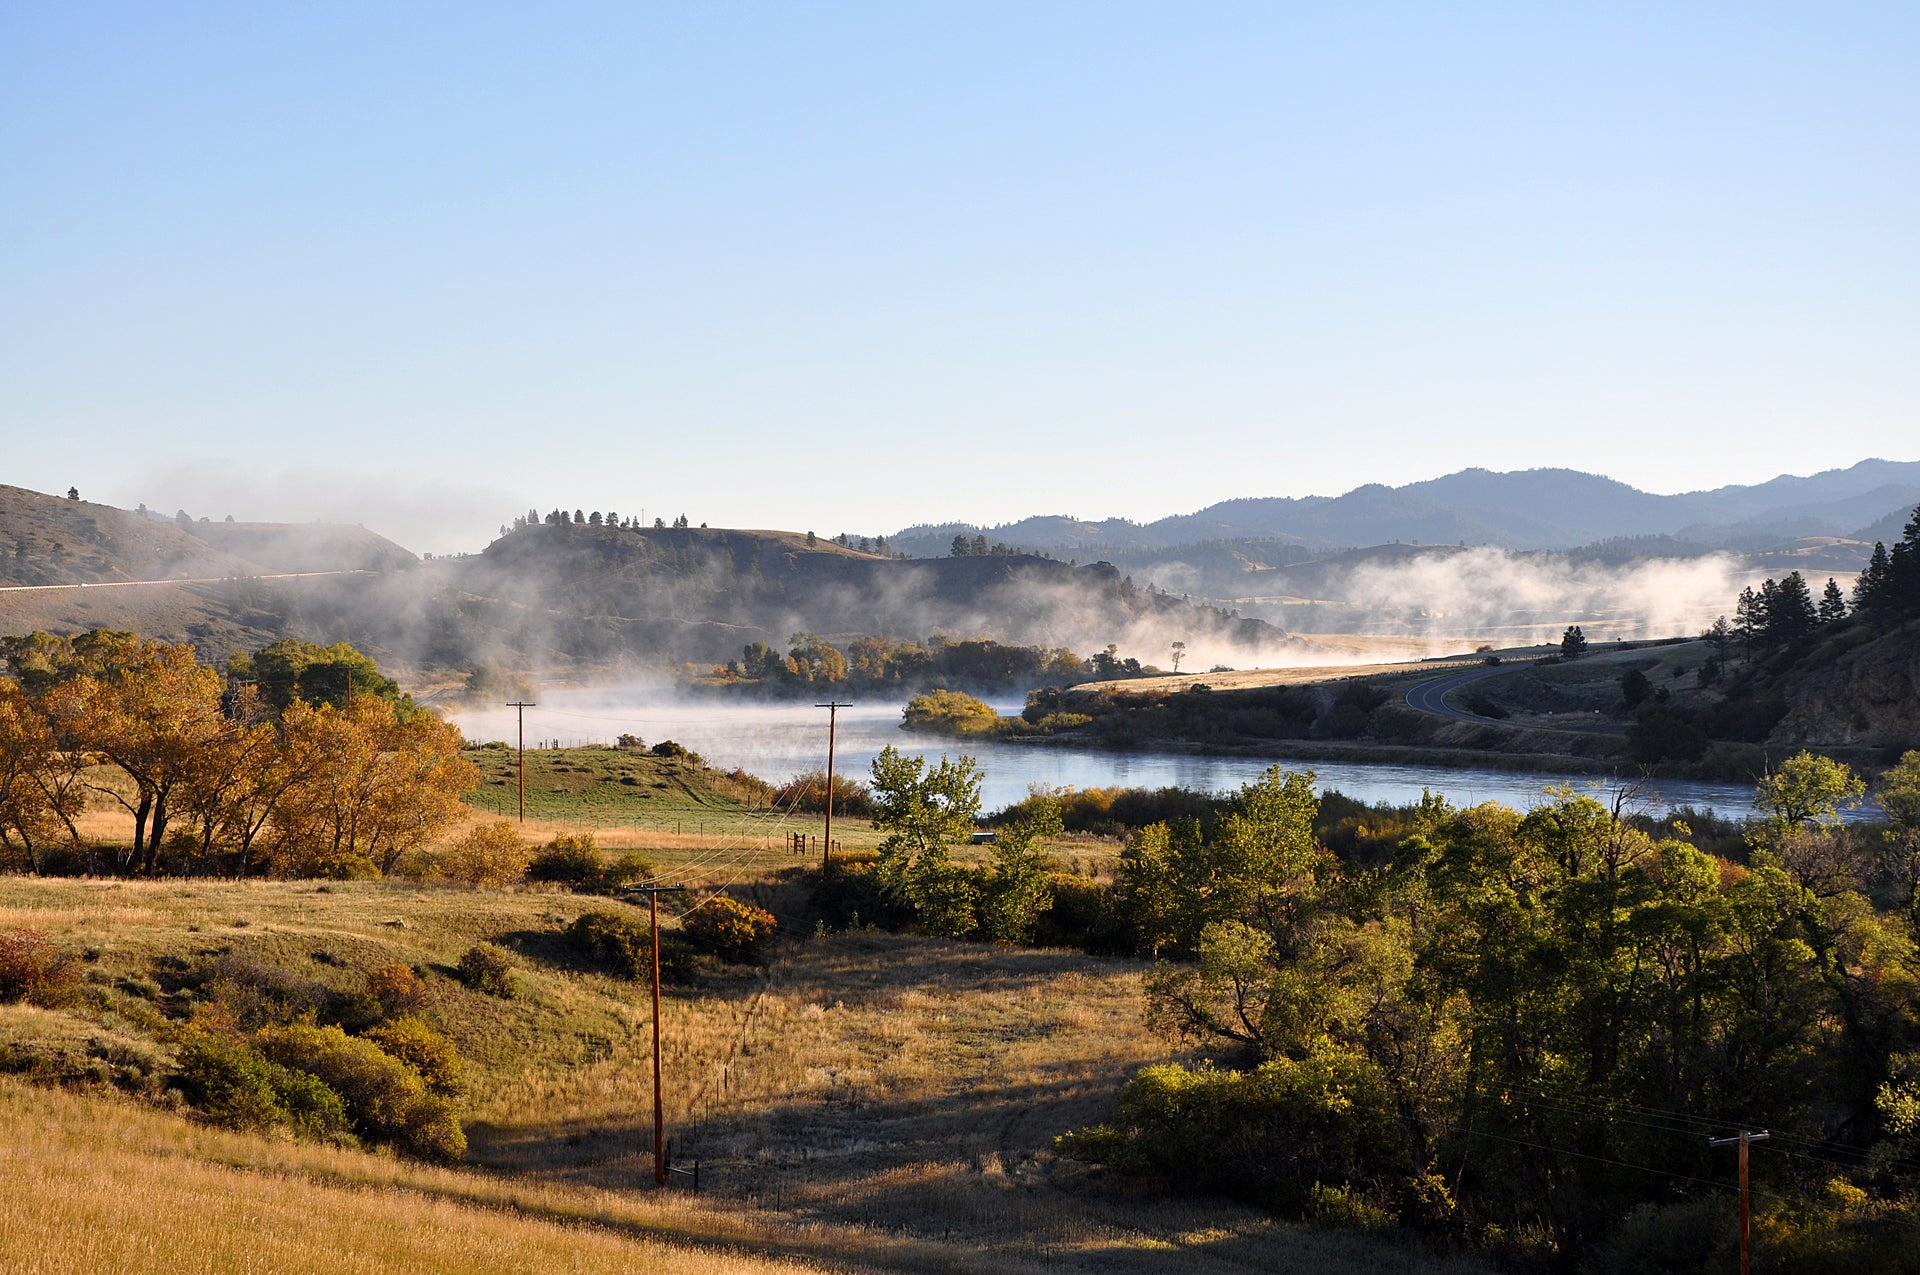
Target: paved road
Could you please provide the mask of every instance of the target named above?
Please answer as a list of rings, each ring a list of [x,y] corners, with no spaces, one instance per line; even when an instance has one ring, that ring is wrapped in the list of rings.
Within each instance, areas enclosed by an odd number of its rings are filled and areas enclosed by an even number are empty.
[[[32,586],[0,586],[0,592],[48,591],[187,585],[192,584],[219,584],[239,579],[254,580],[277,580],[347,575],[370,575],[379,573],[363,570],[339,570],[333,571],[270,574],[241,577],[183,578],[137,581],[115,581]]]
[[[1405,695],[1406,706],[1418,711],[1458,721],[1487,722],[1493,719],[1457,709],[1446,702],[1444,697],[1453,691],[1485,679],[1514,671],[1511,667],[1500,665],[1487,666],[1483,665],[1418,683],[1408,689]]]
[[[1550,722],[1535,720],[1519,723],[1486,717],[1461,710],[1446,702],[1444,697],[1453,691],[1485,679],[1516,671],[1512,665],[1478,667],[1420,682],[1409,688],[1405,696],[1406,705],[1418,711],[1457,721],[1480,723],[1499,723],[1512,727],[1591,735],[1618,735],[1624,731],[1625,725],[1599,713],[1591,717],[1570,713],[1556,717]]]

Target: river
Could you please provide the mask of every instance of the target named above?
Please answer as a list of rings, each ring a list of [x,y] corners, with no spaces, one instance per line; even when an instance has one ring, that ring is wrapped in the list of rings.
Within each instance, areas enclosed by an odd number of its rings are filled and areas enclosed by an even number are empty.
[[[983,808],[993,811],[1024,798],[1032,785],[1091,787],[1179,787],[1209,791],[1232,790],[1256,778],[1277,760],[1290,770],[1314,770],[1320,790],[1334,789],[1365,802],[1408,803],[1430,788],[1460,806],[1495,800],[1521,810],[1540,803],[1552,785],[1605,796],[1614,786],[1598,776],[1327,760],[1198,755],[1179,752],[1106,750],[920,735],[900,730],[901,704],[870,702],[839,710],[835,770],[863,780],[875,755],[888,744],[931,756],[964,752],[977,758],[983,772]],[[561,690],[544,692],[526,715],[527,744],[612,743],[621,732],[637,735],[649,744],[672,738],[724,769],[739,767],[776,783],[826,765],[828,711],[805,704],[769,702],[699,703],[650,690]],[[1657,779],[1642,782],[1630,804],[1650,814],[1685,805],[1737,818],[1749,813],[1754,789],[1744,783]],[[459,710],[449,714],[470,739],[515,741],[515,713],[508,707]],[[995,705],[1003,713],[1018,710],[1017,702]]]

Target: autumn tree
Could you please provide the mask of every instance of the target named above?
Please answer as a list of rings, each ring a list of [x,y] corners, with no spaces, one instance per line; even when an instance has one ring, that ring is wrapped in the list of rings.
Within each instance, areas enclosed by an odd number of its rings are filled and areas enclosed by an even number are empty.
[[[292,710],[282,724],[287,746],[309,759],[302,773],[289,784],[270,815],[276,870],[288,875],[355,876],[391,872],[405,854],[428,844],[459,822],[462,814],[460,795],[478,781],[478,769],[460,756],[460,734],[455,726],[423,712],[403,717],[391,702],[367,696],[338,709],[330,705]]]
[[[84,754],[59,748],[51,722],[16,683],[0,680],[0,846],[12,851],[16,843],[30,871],[42,871],[46,849],[64,832],[72,845],[81,843],[74,819],[86,805],[86,789],[77,781],[86,761]]]
[[[126,808],[135,820],[134,838],[125,866],[149,873],[154,869],[179,795],[185,798],[207,755],[228,728],[220,675],[197,662],[190,646],[141,641],[121,649],[117,665],[98,674],[88,672],[59,683],[45,698],[50,717],[62,736],[110,761],[125,773],[133,792],[111,783],[94,783],[93,790]]]

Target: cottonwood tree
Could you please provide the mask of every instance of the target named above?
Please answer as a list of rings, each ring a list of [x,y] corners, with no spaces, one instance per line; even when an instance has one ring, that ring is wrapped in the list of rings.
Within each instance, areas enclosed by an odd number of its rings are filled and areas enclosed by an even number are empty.
[[[971,873],[950,861],[950,846],[970,840],[980,814],[981,773],[972,757],[943,758],[931,768],[923,756],[907,756],[889,744],[871,765],[872,825],[886,833],[880,845],[876,873],[884,889],[897,901],[912,907],[921,924],[934,934],[961,938],[977,928],[978,889]]]
[[[287,875],[352,876],[391,872],[406,854],[424,846],[457,824],[463,814],[459,796],[478,781],[478,769],[460,757],[460,734],[455,726],[424,713],[402,718],[391,703],[368,696],[340,709],[327,705],[294,711],[281,723],[287,747],[306,760],[300,775],[287,784],[274,806],[270,819],[275,868]]]
[[[206,753],[228,729],[219,674],[197,663],[191,647],[143,641],[123,650],[118,666],[97,676],[89,672],[60,683],[49,692],[45,704],[59,733],[118,766],[130,782],[133,792],[111,783],[94,783],[91,788],[132,813],[136,828],[125,867],[152,872],[173,814],[175,794],[185,795],[203,766]]]
[[[59,749],[51,723],[16,683],[0,681],[0,845],[10,850],[17,843],[30,871],[41,872],[46,849],[64,830],[73,845],[81,841],[73,820],[85,807],[85,791],[76,780],[85,763],[84,755]]]

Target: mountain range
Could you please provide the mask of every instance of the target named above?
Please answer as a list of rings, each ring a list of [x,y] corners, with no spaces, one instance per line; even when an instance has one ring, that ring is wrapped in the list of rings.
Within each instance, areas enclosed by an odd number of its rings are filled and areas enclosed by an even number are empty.
[[[1395,542],[1482,545],[1519,550],[1562,550],[1618,538],[1663,536],[1701,547],[1752,551],[1787,540],[1817,536],[1864,538],[1859,533],[1920,503],[1920,463],[1872,459],[1808,476],[1782,475],[1766,482],[1667,495],[1648,493],[1613,479],[1567,468],[1502,472],[1475,468],[1397,487],[1369,483],[1339,496],[1239,498],[1143,524],[1115,518],[1091,523],[1064,516],[1040,516],[992,527],[956,523],[908,527],[889,539],[896,549],[924,556],[946,553],[956,534],[1048,551],[1157,551],[1213,541],[1270,540],[1322,552]]]

